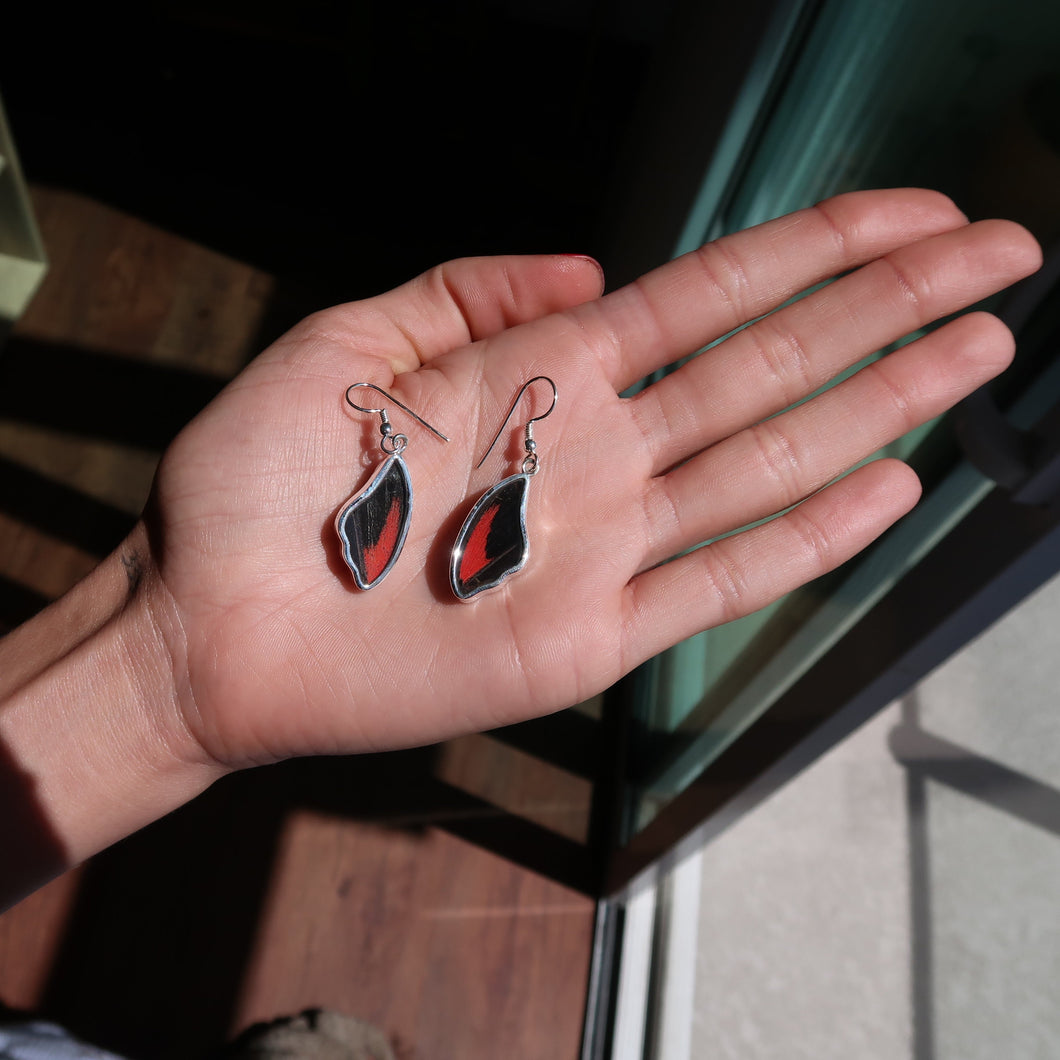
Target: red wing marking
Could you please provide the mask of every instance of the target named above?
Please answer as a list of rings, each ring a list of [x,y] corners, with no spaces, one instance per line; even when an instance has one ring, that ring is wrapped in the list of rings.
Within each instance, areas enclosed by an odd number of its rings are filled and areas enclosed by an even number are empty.
[[[400,524],[400,514],[401,508],[400,499],[395,496],[392,500],[384,525],[377,540],[364,548],[364,574],[366,582],[373,583],[386,567],[396,546]]]
[[[482,513],[467,541],[460,561],[459,576],[461,582],[466,583],[485,567],[490,558],[487,551],[487,540],[494,519],[499,509],[499,505],[494,503]]]

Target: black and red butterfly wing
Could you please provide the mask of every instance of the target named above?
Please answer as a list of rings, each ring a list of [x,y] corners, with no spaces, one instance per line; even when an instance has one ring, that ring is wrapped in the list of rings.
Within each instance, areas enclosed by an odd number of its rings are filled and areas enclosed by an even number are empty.
[[[386,460],[366,487],[347,502],[338,513],[335,524],[342,546],[343,557],[350,570],[359,589],[366,590],[378,583],[389,571],[400,554],[411,521],[412,499],[411,481],[404,461],[398,453]]]
[[[528,541],[525,523],[525,513],[529,479],[528,474],[519,474],[503,480],[483,494],[470,512],[459,533],[450,563],[450,580],[455,596],[466,601],[479,593],[495,587],[524,566],[528,555]]]

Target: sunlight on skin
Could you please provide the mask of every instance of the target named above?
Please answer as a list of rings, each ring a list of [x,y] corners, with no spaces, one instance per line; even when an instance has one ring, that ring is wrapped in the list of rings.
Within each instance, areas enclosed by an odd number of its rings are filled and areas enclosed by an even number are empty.
[[[1039,267],[1040,251],[1027,233],[1009,222],[969,223],[951,203],[931,191],[857,192],[723,239],[602,297],[599,266],[570,255],[469,259],[448,263],[385,295],[314,314],[265,351],[178,436],[160,465],[149,516],[90,578],[0,644],[0,738],[44,839],[34,856],[30,823],[11,841],[28,852],[0,869],[7,893],[14,896],[191,798],[226,771],[296,755],[376,750],[430,742],[559,709],[598,693],[645,659],[688,635],[755,610],[854,555],[915,503],[919,487],[909,468],[880,460],[826,485],[911,427],[938,414],[1005,368],[1013,354],[1012,338],[997,320],[980,312],[959,318],[794,410],[782,410],[877,349],[1000,290]],[[540,374],[555,381],[560,400],[537,434],[542,462],[526,501],[530,558],[523,570],[467,604],[454,599],[447,576],[452,541],[476,497],[517,469],[522,425],[515,418],[485,467],[474,467],[524,382]],[[408,535],[394,568],[368,592],[357,591],[341,556],[334,516],[381,464],[376,425],[343,402],[348,385],[372,381],[451,436],[448,446],[412,431],[405,453],[415,503]],[[784,305],[630,399],[619,396],[631,383]],[[736,529],[803,499],[790,513],[684,556],[697,541]],[[793,295],[837,274],[842,278],[787,306]]]

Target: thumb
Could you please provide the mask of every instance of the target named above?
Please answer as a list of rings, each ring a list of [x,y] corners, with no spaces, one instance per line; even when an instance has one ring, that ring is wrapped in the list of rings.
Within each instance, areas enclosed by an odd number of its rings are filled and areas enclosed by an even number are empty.
[[[393,290],[369,300],[339,306],[327,311],[330,336],[354,345],[363,344],[368,320],[378,342],[373,353],[384,353],[395,374],[412,371],[451,350],[558,311],[570,308],[601,296],[604,284],[602,267],[590,256],[565,255],[505,256],[458,259],[436,267]]]

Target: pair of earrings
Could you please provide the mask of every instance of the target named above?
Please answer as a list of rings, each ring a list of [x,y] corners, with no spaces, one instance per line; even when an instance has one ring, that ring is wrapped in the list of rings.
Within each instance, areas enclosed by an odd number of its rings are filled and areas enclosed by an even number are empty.
[[[514,414],[525,391],[537,382],[547,382],[552,390],[552,402],[545,412],[528,420],[524,428],[524,458],[519,473],[506,478],[486,491],[471,509],[457,537],[450,559],[450,584],[456,597],[465,601],[498,585],[525,565],[529,549],[525,520],[529,480],[540,469],[532,424],[552,414],[558,395],[554,382],[546,376],[536,376],[521,387],[506,418],[476,468],[481,467]],[[353,402],[349,394],[362,387],[377,391],[445,442],[448,438],[425,421],[412,410],[374,384],[362,381],[348,387],[344,399],[357,411],[380,416],[381,451],[387,456],[367,486],[344,503],[335,520],[343,556],[359,589],[368,590],[380,582],[391,569],[401,552],[411,521],[413,497],[410,476],[402,454],[408,443],[407,435],[395,434],[385,408],[366,408]]]

